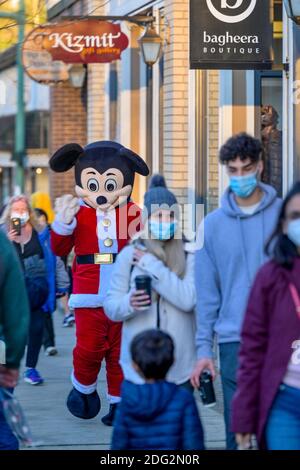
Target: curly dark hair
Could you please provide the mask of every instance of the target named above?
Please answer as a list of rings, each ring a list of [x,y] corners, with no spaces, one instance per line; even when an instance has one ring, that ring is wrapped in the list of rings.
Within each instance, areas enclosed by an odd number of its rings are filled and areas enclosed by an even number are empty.
[[[232,161],[239,157],[243,161],[250,157],[251,162],[255,163],[259,161],[261,157],[262,145],[260,141],[244,132],[233,136],[227,140],[225,144],[221,147],[219,155],[220,162],[223,164],[227,164]]]

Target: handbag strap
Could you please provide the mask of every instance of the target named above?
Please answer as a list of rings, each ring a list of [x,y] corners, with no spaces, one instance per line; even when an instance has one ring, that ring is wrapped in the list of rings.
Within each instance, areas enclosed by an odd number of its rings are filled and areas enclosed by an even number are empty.
[[[289,285],[289,289],[294,302],[295,308],[296,308],[296,312],[300,320],[300,297],[297,289],[293,283],[290,283]]]

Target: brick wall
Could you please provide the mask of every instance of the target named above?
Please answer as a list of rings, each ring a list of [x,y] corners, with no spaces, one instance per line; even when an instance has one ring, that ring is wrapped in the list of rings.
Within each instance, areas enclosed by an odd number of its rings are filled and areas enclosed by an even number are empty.
[[[75,142],[83,146],[86,145],[87,136],[86,133],[86,110],[84,90],[75,88],[68,84],[52,86],[50,96],[51,109],[50,124],[49,152],[51,156],[58,148],[67,143]],[[53,200],[57,197],[67,193],[74,193],[75,180],[74,179],[74,171],[73,169],[66,173],[55,173],[50,170],[50,192]]]
[[[189,69],[188,56],[189,32],[189,0],[165,0],[165,14],[167,18],[171,29],[170,34],[170,44],[165,48],[164,55],[164,140],[163,171],[170,189],[174,191],[180,203],[187,203],[188,169],[188,73]]]

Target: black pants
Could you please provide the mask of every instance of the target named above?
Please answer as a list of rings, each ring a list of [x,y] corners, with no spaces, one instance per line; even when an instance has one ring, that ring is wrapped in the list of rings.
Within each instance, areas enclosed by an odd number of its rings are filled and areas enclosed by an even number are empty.
[[[50,313],[45,313],[44,333],[43,342],[44,348],[46,349],[49,347],[55,347],[55,337],[53,321],[52,314]]]
[[[31,311],[30,319],[29,332],[27,352],[26,361],[26,367],[32,368],[36,368],[37,363],[40,350],[42,345],[43,339],[44,330],[45,314],[42,310],[38,310],[34,311]]]

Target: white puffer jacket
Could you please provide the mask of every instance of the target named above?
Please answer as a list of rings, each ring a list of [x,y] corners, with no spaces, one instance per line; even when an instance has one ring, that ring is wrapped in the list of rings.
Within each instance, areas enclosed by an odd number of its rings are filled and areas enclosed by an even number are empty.
[[[196,302],[196,297],[194,275],[194,252],[189,252],[188,243],[185,248],[187,255],[187,265],[185,275],[182,280],[160,260],[150,253],[146,253],[132,270],[132,262],[134,250],[134,246],[130,245],[124,248],[119,254],[116,261],[104,307],[106,314],[112,321],[123,321],[121,352],[120,362],[125,378],[135,383],[144,383],[131,365],[130,346],[132,339],[139,333],[145,330],[157,327],[158,304],[156,295],[152,296],[152,304],[148,309],[141,311],[134,310],[130,305],[129,300],[131,291],[135,289],[135,276],[143,274],[151,275],[152,280],[152,289],[160,295],[159,305],[160,329],[168,333],[173,339],[175,346],[175,361],[166,379],[179,385],[188,381],[196,359],[195,340],[195,317],[194,310]]]

